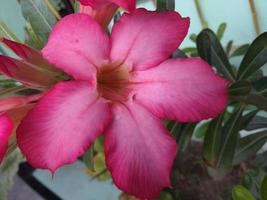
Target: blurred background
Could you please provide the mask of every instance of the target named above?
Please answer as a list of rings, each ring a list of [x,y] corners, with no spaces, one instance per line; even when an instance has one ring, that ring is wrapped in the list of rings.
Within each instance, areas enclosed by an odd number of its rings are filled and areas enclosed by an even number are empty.
[[[254,0],[257,16],[253,15],[250,2],[249,0],[201,0],[197,1],[193,0],[176,0],[175,9],[180,12],[182,16],[189,16],[191,19],[191,24],[189,34],[181,46],[187,48],[195,45],[189,37],[192,34],[198,34],[204,28],[208,27],[216,31],[221,23],[226,23],[226,28],[222,42],[225,46],[232,39],[233,43],[237,47],[250,42],[261,32],[267,31],[267,15],[266,11],[267,5],[267,0]],[[47,171],[39,170],[34,171],[34,177],[44,185],[58,197],[63,199],[70,200],[76,199],[83,200],[118,200],[120,192],[112,183],[110,180],[100,182],[89,177],[85,172],[83,163],[79,161],[76,163],[61,169],[52,177]],[[12,31],[17,37],[23,41],[25,37],[25,21],[22,15],[21,8],[16,0],[0,0],[0,20],[4,22]],[[9,196],[10,200],[41,200],[45,199],[31,189],[32,188],[17,176],[15,180],[15,185]],[[155,3],[152,1],[142,1],[138,7],[145,7],[151,10],[155,10]]]

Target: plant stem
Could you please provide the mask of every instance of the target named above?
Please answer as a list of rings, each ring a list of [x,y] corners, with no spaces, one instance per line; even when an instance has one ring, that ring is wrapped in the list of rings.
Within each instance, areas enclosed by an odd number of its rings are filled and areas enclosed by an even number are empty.
[[[207,25],[207,21],[205,19],[200,5],[199,0],[194,0],[194,3],[199,17],[201,24],[201,25],[203,29],[209,27]]]
[[[258,19],[256,7],[254,1],[255,0],[249,0],[249,3],[250,7],[253,20],[253,22],[256,34],[259,35],[260,33],[260,28]]]

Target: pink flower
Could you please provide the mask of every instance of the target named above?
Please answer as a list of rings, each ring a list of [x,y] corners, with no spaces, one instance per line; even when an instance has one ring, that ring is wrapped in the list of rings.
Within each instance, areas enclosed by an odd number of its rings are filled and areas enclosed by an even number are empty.
[[[10,119],[5,115],[0,115],[0,165],[2,161],[7,150],[8,146],[8,141],[10,136],[12,132],[12,129],[13,125],[11,119]]]
[[[48,169],[54,172],[62,165],[72,163],[85,152],[100,134],[104,133],[106,163],[116,185],[125,192],[143,199],[156,197],[164,187],[170,187],[169,175],[177,150],[175,139],[170,136],[161,119],[165,117],[183,122],[193,122],[217,116],[224,108],[227,102],[227,81],[217,75],[207,63],[198,58],[182,59],[169,59],[170,55],[180,44],[186,36],[189,25],[189,18],[183,18],[177,13],[172,11],[163,13],[154,12],[143,9],[138,9],[132,14],[124,14],[120,20],[114,25],[110,39],[105,33],[98,23],[86,14],[76,14],[70,15],[61,20],[54,28],[49,38],[48,43],[42,51],[42,55],[51,63],[72,76],[73,80],[57,83],[36,105],[23,120],[17,131],[17,140],[20,148],[28,160],[34,167]]]
[[[107,27],[113,16],[118,8],[119,7],[121,7],[128,12],[132,12],[135,10],[136,0],[79,0],[80,2],[80,13],[84,13],[89,15],[95,19],[103,28]]]

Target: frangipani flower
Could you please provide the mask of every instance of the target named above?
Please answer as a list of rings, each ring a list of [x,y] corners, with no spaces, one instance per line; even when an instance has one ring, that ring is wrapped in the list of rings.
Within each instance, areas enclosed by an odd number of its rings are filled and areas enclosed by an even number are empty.
[[[135,9],[136,4],[136,0],[77,0],[80,1],[80,13],[84,13],[89,15],[97,21],[104,29],[108,25],[116,11],[119,7],[122,7],[125,11],[129,12],[133,12]]]
[[[37,168],[48,169],[54,173],[60,166],[72,163],[85,152],[99,135],[103,132],[105,140],[104,147],[107,166],[116,185],[123,191],[142,199],[158,196],[162,188],[170,186],[169,174],[177,151],[175,139],[170,136],[161,119],[165,117],[183,122],[192,122],[217,116],[224,108],[227,102],[227,81],[217,75],[207,63],[198,58],[182,59],[169,59],[172,52],[180,45],[187,33],[189,25],[189,18],[182,18],[178,13],[171,11],[163,13],[154,12],[143,9],[138,9],[132,14],[124,14],[114,26],[110,38],[105,33],[98,23],[89,16],[84,14],[75,14],[66,16],[54,27],[49,38],[48,43],[42,51],[42,55],[52,64],[72,76],[72,80],[59,82],[46,94],[42,98],[23,120],[17,131],[17,142],[30,164]]]
[[[12,129],[13,125],[11,119],[10,119],[5,115],[0,115],[0,165],[2,161],[7,150],[8,145],[8,141],[10,136],[12,132]]]

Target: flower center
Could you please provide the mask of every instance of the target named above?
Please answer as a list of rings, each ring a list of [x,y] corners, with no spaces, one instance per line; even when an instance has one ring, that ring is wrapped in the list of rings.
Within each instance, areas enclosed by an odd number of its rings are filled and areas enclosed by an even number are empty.
[[[129,86],[131,75],[130,73],[125,66],[121,65],[122,64],[110,63],[112,64],[108,64],[101,67],[97,75],[97,89],[101,96],[113,102],[120,102],[127,101],[128,96],[130,92],[130,88]]]

